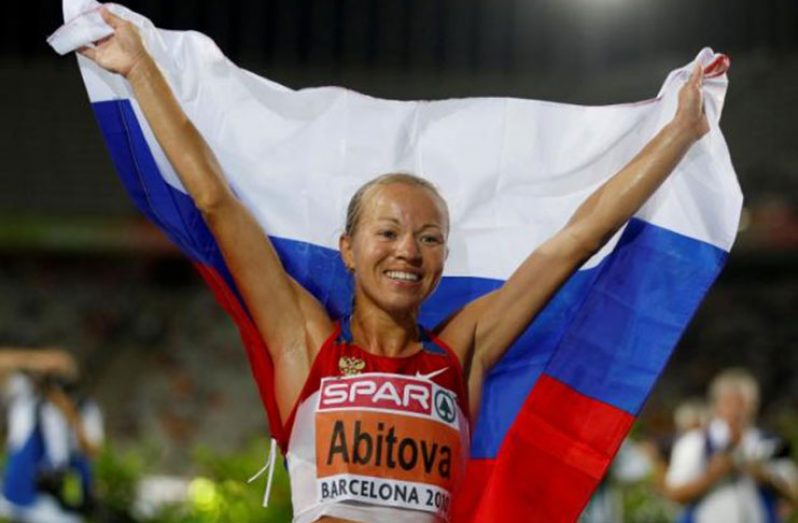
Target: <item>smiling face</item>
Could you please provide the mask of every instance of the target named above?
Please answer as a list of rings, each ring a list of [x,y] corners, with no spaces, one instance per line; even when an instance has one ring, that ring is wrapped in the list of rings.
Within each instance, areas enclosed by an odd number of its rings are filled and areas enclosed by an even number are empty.
[[[346,266],[354,272],[356,302],[358,307],[373,305],[389,313],[415,313],[440,281],[447,252],[448,218],[445,206],[440,197],[424,186],[401,182],[371,185],[363,194],[356,223],[351,234],[342,235],[340,242],[341,251]]]

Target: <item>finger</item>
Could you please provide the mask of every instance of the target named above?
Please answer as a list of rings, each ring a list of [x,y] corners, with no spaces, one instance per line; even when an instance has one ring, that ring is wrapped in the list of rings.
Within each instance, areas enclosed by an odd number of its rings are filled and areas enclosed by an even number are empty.
[[[104,21],[114,29],[118,28],[124,20],[118,17],[109,11],[107,7],[101,6],[100,13]]]
[[[696,60],[694,64],[690,79],[693,84],[699,87],[703,81],[704,73],[703,66],[699,60]]]
[[[694,60],[694,61],[690,69],[690,73],[686,83],[692,83],[697,73],[697,67],[699,64],[698,60]]]
[[[77,52],[82,55],[92,60],[92,61],[96,61],[97,52],[95,48],[87,46],[83,46],[78,49]]]

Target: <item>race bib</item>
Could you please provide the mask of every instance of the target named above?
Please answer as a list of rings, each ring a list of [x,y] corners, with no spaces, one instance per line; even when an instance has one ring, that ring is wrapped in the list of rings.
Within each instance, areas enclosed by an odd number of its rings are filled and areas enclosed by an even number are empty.
[[[322,379],[316,416],[317,499],[322,503],[346,500],[432,512],[444,518],[448,515],[452,490],[460,471],[462,455],[461,442],[462,416],[453,393],[426,378],[379,373],[371,373],[348,377],[331,377]]]

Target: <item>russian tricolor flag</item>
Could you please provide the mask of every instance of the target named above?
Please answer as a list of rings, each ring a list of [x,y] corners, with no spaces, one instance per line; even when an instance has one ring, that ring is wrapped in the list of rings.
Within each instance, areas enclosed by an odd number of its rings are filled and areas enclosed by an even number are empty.
[[[205,35],[157,29],[146,19],[117,5],[111,10],[135,22],[185,110],[215,152],[233,188],[271,236],[288,271],[337,316],[348,311],[352,286],[336,251],[348,199],[362,183],[384,172],[407,171],[425,176],[439,186],[451,209],[450,257],[442,284],[422,310],[421,322],[431,326],[468,301],[500,285],[532,249],[559,229],[592,190],[627,163],[674,114],[678,89],[689,74],[690,64],[669,74],[657,98],[635,104],[589,107],[507,98],[486,98],[403,102],[377,99],[345,89],[329,87],[294,91],[236,67]],[[691,151],[651,200],[608,245],[575,274],[495,368],[485,383],[482,408],[473,435],[468,479],[456,507],[456,521],[573,521],[578,517],[640,409],[700,301],[720,271],[735,237],[742,197],[718,123],[727,85],[728,59],[705,48],[698,56],[707,73],[704,90],[711,131]],[[135,203],[189,256],[239,326],[273,432],[279,440],[285,438],[272,393],[272,367],[266,349],[247,314],[212,236],[154,139],[125,81],[79,56],[78,61],[96,115],[119,175]],[[63,0],[66,23],[49,40],[62,54],[109,34],[93,0]]]

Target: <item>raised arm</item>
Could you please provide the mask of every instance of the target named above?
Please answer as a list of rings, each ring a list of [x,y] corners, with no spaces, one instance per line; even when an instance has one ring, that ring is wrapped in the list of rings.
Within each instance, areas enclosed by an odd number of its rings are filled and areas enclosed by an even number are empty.
[[[633,160],[592,194],[576,211],[564,228],[553,237],[539,246],[519,267],[501,288],[473,302],[453,316],[438,329],[441,338],[451,344],[461,356],[468,373],[475,402],[479,402],[478,389],[485,373],[492,367],[575,270],[603,246],[622,225],[627,222],[668,176],[693,144],[710,129],[704,112],[701,88],[704,73],[697,63],[691,77],[680,90],[678,110],[675,116],[643,149]]]
[[[264,338],[275,366],[275,385],[277,400],[283,419],[287,417],[308,373],[312,356],[332,330],[332,323],[321,305],[286,273],[268,237],[251,214],[233,194],[212,151],[179,105],[159,68],[148,52],[135,26],[103,9],[102,17],[116,32],[92,47],[82,49],[81,53],[109,71],[123,75],[131,85],[137,101],[164,152],[214,235],[259,331]]]
[[[52,374],[67,377],[73,377],[77,372],[77,367],[74,358],[66,351],[54,348],[33,349],[13,348],[2,347],[0,351],[0,376],[15,371],[23,371],[36,372],[44,374]]]
[[[694,437],[678,441],[672,452],[669,469],[664,480],[663,493],[670,499],[681,504],[688,504],[698,501],[720,483],[732,476],[739,473],[730,454],[726,452],[719,452],[707,458],[705,454],[703,433],[697,445]]]

